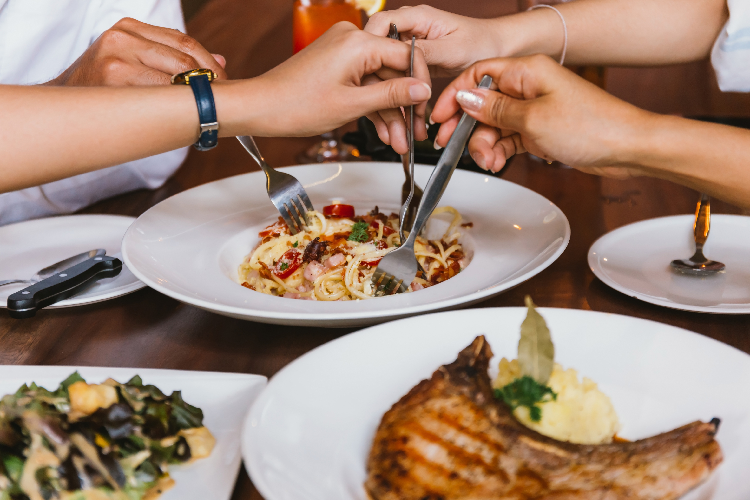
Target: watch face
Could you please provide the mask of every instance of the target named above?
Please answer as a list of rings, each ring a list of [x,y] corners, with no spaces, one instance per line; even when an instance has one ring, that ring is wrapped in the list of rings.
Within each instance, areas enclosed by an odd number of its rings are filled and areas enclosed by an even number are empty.
[[[210,82],[217,78],[217,76],[215,72],[209,69],[199,68],[188,71],[174,75],[171,79],[171,84],[189,84],[190,77],[203,75],[207,76]]]

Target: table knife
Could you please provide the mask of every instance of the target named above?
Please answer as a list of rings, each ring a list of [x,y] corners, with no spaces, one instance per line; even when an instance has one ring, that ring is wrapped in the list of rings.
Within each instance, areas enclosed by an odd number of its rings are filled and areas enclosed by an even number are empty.
[[[105,256],[97,256],[76,265],[32,285],[9,296],[7,301],[7,305],[10,316],[19,319],[33,317],[38,310],[75,295],[89,285],[101,279],[115,277],[121,272],[122,262],[117,258]]]

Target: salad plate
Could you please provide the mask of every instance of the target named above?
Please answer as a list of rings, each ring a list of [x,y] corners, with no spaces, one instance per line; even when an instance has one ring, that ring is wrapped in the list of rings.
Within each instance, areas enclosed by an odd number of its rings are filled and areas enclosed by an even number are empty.
[[[602,282],[620,292],[643,301],[670,308],[696,312],[720,314],[750,314],[750,262],[747,258],[747,249],[750,245],[750,217],[736,215],[712,214],[710,234],[703,250],[709,259],[720,261],[726,265],[726,269],[714,275],[704,276],[693,276],[680,273],[671,268],[670,263],[673,259],[688,258],[695,251],[693,235],[694,216],[688,215],[655,218],[627,225],[610,232],[598,239],[589,250],[588,259],[589,267]]]
[[[101,248],[106,250],[108,256],[121,258],[121,247],[122,239],[127,229],[135,219],[129,216],[97,215],[74,215],[45,218],[26,221],[0,227],[0,279],[27,279],[41,269],[72,256],[95,249]],[[51,305],[47,308],[59,308],[76,306],[108,300],[133,292],[145,287],[124,264],[119,276],[100,280],[74,296]],[[20,283],[0,286],[0,308],[6,308],[8,296],[30,285]]]
[[[127,368],[50,366],[22,366],[0,365],[0,396],[15,393],[20,386],[34,382],[39,386],[53,390],[75,370],[90,384],[100,383],[109,378],[124,383],[136,375],[140,376],[145,384],[152,384],[167,394],[180,390],[185,401],[203,411],[204,418],[203,423],[216,438],[216,444],[210,456],[192,463],[170,467],[169,471],[176,484],[161,496],[159,500],[201,500],[205,499],[228,500],[231,496],[239,469],[241,460],[239,442],[243,420],[253,401],[267,384],[264,376],[230,373]]]
[[[439,366],[450,362],[479,335],[484,334],[495,356],[490,365],[491,378],[497,373],[499,357],[515,358],[518,351],[519,328],[526,315],[526,308],[486,308],[424,315],[372,327],[332,341],[300,357],[276,374],[256,401],[245,422],[242,441],[244,462],[255,486],[266,500],[365,500],[366,464],[375,433],[385,412],[420,381],[429,378]],[[741,397],[750,385],[750,356],[721,343],[676,327],[629,317],[588,311],[540,308],[555,345],[555,361],[593,380],[614,405],[621,427],[618,436],[635,441],[699,420],[722,419],[717,437],[725,458],[706,483],[685,496],[685,500],[742,500],[750,498],[750,483],[745,479],[750,458],[750,399]]]
[[[567,246],[570,236],[569,222],[559,208],[543,197],[521,186],[486,175],[456,171],[439,205],[453,207],[474,227],[462,229],[463,247],[472,257],[466,268],[446,282],[416,292],[367,300],[331,302],[295,300],[259,293],[241,286],[238,271],[240,265],[258,244],[260,231],[277,220],[279,215],[267,196],[262,171],[224,179],[191,189],[165,200],[139,217],[126,233],[123,243],[124,261],[139,279],[158,291],[186,303],[227,316],[260,322],[295,325],[340,327],[371,324],[431,311],[454,308],[483,300],[511,288],[539,273],[557,259]],[[299,179],[318,211],[335,200],[355,206],[357,214],[365,215],[377,207],[386,214],[399,211],[403,170],[401,164],[371,162],[299,166],[281,169]],[[417,166],[415,178],[423,186],[432,172],[431,166]]]

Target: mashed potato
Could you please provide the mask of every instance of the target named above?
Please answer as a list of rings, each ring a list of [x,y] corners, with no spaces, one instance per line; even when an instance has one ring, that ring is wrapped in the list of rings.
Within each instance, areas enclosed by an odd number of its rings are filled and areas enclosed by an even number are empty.
[[[573,369],[564,370],[556,363],[547,385],[557,394],[556,400],[537,404],[542,411],[542,419],[538,422],[532,422],[527,407],[518,407],[514,412],[515,417],[526,426],[544,435],[558,440],[579,444],[597,444],[610,443],[620,427],[618,418],[610,399],[597,388],[597,384],[584,376],[580,383],[577,371]],[[501,388],[521,377],[520,367],[517,360],[509,361],[504,357],[499,364],[499,373],[493,384],[495,388]]]

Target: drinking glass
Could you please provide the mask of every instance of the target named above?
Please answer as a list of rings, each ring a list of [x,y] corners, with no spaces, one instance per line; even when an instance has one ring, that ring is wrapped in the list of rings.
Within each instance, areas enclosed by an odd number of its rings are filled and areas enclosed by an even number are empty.
[[[295,0],[293,8],[293,52],[297,53],[305,48],[335,24],[342,21],[348,21],[362,29],[362,13],[354,4],[344,0]],[[357,157],[358,153],[355,149],[339,140],[337,130],[322,134],[322,140],[311,147],[299,157],[299,161],[316,163],[342,161],[350,160]]]

